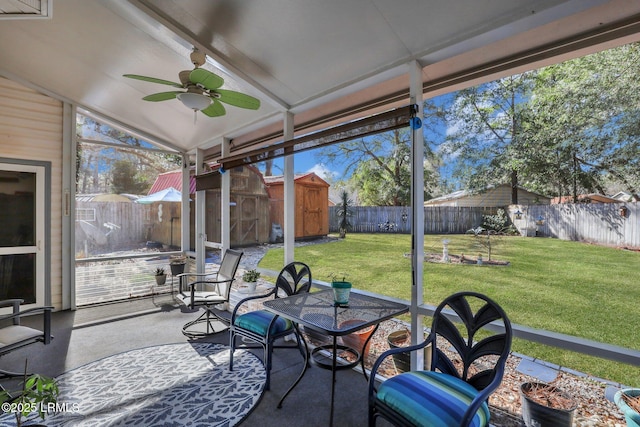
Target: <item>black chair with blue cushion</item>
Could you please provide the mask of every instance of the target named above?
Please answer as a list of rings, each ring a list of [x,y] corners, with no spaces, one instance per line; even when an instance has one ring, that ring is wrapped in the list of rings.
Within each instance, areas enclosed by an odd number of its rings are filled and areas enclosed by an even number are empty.
[[[230,327],[230,370],[233,370],[233,357],[236,346],[236,338],[241,337],[245,342],[249,341],[259,344],[264,350],[263,362],[266,372],[265,390],[269,390],[270,384],[270,374],[272,363],[272,352],[274,348],[298,348],[304,357],[307,350],[306,344],[299,331],[298,326],[290,321],[272,313],[266,310],[260,310],[248,311],[248,303],[253,300],[269,298],[280,298],[309,291],[312,283],[312,277],[310,269],[307,265],[301,262],[292,262],[284,267],[277,277],[274,288],[266,294],[253,296],[241,300],[235,307],[232,313]],[[281,344],[276,346],[273,342],[292,334],[296,337],[296,345]]]
[[[413,346],[389,350],[382,354],[374,364],[369,384],[369,426],[374,426],[378,417],[382,417],[397,426],[470,426],[477,427],[489,425],[488,397],[500,386],[511,347],[512,333],[510,321],[501,307],[488,297],[474,292],[459,292],[445,299],[435,310],[430,333],[424,342]],[[430,370],[405,372],[388,379],[377,386],[375,374],[386,356],[397,353],[424,349],[429,343],[431,354]]]

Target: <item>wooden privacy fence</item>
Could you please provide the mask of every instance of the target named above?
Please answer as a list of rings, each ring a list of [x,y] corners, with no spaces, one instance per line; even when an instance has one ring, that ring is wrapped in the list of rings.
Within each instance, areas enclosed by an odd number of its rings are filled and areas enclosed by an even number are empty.
[[[180,213],[180,202],[156,202],[149,204],[144,204],[120,202],[78,202],[76,204],[76,221],[75,234],[76,252],[81,253],[85,256],[119,250],[127,250],[149,241],[157,242],[162,245],[171,246],[180,245],[181,238]]]
[[[538,229],[536,235],[576,241],[584,241],[613,246],[640,247],[640,205],[637,201],[632,203],[572,204],[538,205],[518,206],[523,214],[520,220],[514,218],[512,213],[512,220],[523,236],[527,230]],[[513,212],[517,206],[512,206],[508,209]]]
[[[411,221],[411,207],[370,207],[355,207],[351,208],[352,215],[348,218],[352,226],[351,232],[383,232],[410,233]],[[482,215],[495,213],[496,208],[461,207],[451,207],[439,206],[437,207],[425,207],[424,225],[426,234],[460,234],[482,223]],[[330,220],[330,232],[338,232],[340,220],[336,215],[337,207],[333,206],[329,208]]]
[[[637,201],[630,203],[529,205],[511,205],[504,208],[512,222],[522,235],[552,237],[564,240],[583,241],[615,246],[640,247],[640,205]],[[468,230],[481,224],[483,215],[496,214],[497,208],[435,206],[424,208],[424,224],[425,234],[463,234]],[[411,215],[411,207],[353,207],[349,221],[352,225],[351,232],[385,232],[410,233]],[[338,232],[340,219],[335,215],[338,208],[334,206],[329,208],[330,218],[330,232]],[[518,210],[522,213],[519,220],[514,213]]]

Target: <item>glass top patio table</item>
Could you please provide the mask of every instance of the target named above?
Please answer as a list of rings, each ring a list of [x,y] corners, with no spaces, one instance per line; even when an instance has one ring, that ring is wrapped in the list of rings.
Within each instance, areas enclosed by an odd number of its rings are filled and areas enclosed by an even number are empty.
[[[376,325],[395,316],[408,312],[408,305],[394,302],[371,296],[350,292],[349,306],[335,306],[331,289],[316,292],[300,294],[268,301],[264,303],[265,308],[287,319],[332,336],[343,336],[372,325]]]
[[[311,293],[305,293],[277,299],[264,302],[264,307],[270,311],[294,322],[334,337],[332,346],[321,346],[316,348],[312,354],[318,350],[331,350],[331,365],[319,365],[332,370],[331,404],[330,425],[333,425],[333,421],[335,386],[335,376],[338,369],[355,366],[360,361],[366,379],[364,360],[358,348],[354,353],[349,347],[337,345],[337,337],[346,335],[370,326],[375,326],[374,333],[381,322],[409,311],[408,305],[394,302],[375,297],[352,292],[350,293],[348,306],[336,306],[334,302],[333,291],[329,289]],[[341,366],[337,364],[338,350],[345,351],[350,351],[355,354],[357,359],[354,363]],[[307,367],[306,363],[298,380],[289,389],[281,399],[278,405],[280,408],[285,398],[301,379]]]

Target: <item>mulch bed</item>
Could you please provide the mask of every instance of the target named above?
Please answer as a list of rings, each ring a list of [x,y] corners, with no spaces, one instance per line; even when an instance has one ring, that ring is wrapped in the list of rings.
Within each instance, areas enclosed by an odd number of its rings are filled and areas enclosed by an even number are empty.
[[[441,253],[426,253],[425,256],[425,262],[438,263],[458,264],[463,265],[476,265],[503,266],[507,266],[511,264],[507,261],[491,259],[493,260],[482,259],[481,263],[478,263],[478,257],[472,257],[463,254],[459,255],[451,254],[448,255],[448,261],[443,261],[443,257]]]
[[[608,400],[605,396],[606,384],[599,380],[583,376],[574,375],[567,372],[561,371],[555,380],[550,383],[569,395],[575,400],[578,406],[576,410],[574,421],[574,426],[600,426],[619,427],[625,425],[624,416],[614,403]],[[523,427],[524,423],[521,414],[520,385],[526,382],[539,382],[538,379],[522,373],[517,369],[521,360],[519,356],[512,354],[508,359],[503,380],[500,387],[490,396],[491,424],[496,427]],[[409,328],[404,322],[394,319],[382,323],[371,339],[370,351],[365,362],[366,369],[370,369],[372,365],[380,354],[389,349],[387,337],[391,332]],[[381,366],[379,374],[386,377],[394,376],[399,373],[391,358],[387,358]],[[320,342],[315,339],[309,339],[313,345],[325,344],[329,342]]]

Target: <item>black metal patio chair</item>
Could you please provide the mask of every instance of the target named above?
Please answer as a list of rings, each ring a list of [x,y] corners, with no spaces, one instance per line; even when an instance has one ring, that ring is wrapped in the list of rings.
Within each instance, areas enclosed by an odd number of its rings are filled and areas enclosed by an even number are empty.
[[[264,353],[263,362],[266,372],[265,391],[270,389],[270,374],[272,363],[272,352],[274,348],[298,348],[304,357],[307,350],[306,343],[302,337],[297,326],[290,321],[274,314],[264,309],[246,312],[249,301],[259,299],[283,297],[310,291],[312,281],[312,275],[309,267],[301,262],[292,262],[284,267],[277,277],[274,288],[266,294],[247,297],[239,302],[232,312],[230,330],[230,370],[233,370],[233,356],[236,346],[236,338],[240,337],[244,340],[254,342],[262,346]],[[283,344],[278,346],[274,345],[275,341],[294,333],[296,341],[296,346]]]
[[[198,338],[221,332],[228,328],[229,320],[217,314],[214,309],[214,305],[228,303],[231,289],[243,252],[227,249],[224,255],[218,271],[207,273],[185,273],[177,275],[180,288],[176,298],[180,303],[192,309],[200,306],[204,307],[204,313],[194,320],[187,323],[183,326],[183,334],[190,338]]]
[[[50,343],[52,338],[51,333],[51,310],[54,308],[49,306],[30,308],[21,311],[20,306],[24,301],[21,299],[0,300],[0,307],[13,307],[11,314],[4,315],[0,315],[0,357],[10,353],[20,348],[34,343],[41,342],[46,345]],[[22,325],[21,318],[32,314],[43,313],[43,326],[41,330]],[[0,370],[0,378],[7,378],[19,376],[23,376],[24,372],[20,373]]]
[[[506,361],[510,353],[512,334],[510,322],[502,308],[488,297],[474,292],[459,292],[445,299],[435,310],[430,333],[426,340],[417,345],[392,349],[383,353],[373,366],[369,384],[369,426],[374,426],[378,417],[383,417],[396,426],[485,426],[489,424],[488,398],[502,382]],[[384,359],[389,355],[426,348],[431,343],[431,365],[429,371],[411,371],[391,377],[376,387],[376,373]],[[496,328],[484,328],[496,320],[503,331],[493,332]],[[456,315],[463,324],[457,325],[450,319]]]

